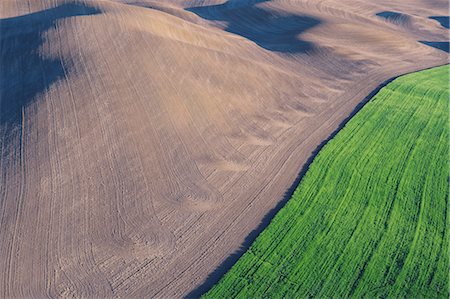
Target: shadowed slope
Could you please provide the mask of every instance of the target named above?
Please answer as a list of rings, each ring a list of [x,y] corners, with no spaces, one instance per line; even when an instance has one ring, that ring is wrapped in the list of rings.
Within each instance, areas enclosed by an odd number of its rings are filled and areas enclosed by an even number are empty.
[[[445,28],[449,29],[450,17],[448,16],[433,16],[429,18],[437,21]]]
[[[270,51],[294,53],[305,53],[312,50],[314,47],[313,43],[297,38],[301,33],[320,24],[318,19],[308,16],[285,14],[281,14],[274,11],[257,7],[256,4],[267,1],[252,1],[245,4],[235,1],[227,1],[226,3],[217,5],[189,8],[188,10],[193,12],[205,19],[216,21],[225,21],[227,25],[225,30],[232,33],[240,35],[256,43],[260,46]]]
[[[400,24],[409,22],[410,16],[403,14],[395,12],[389,11],[386,11],[378,13],[376,15],[389,21],[394,23],[398,23]]]
[[[55,25],[55,23],[62,19],[75,16],[89,15],[99,13],[97,9],[81,4],[65,4],[54,8],[16,17],[0,19],[0,29],[1,33],[0,46],[0,79],[0,125],[5,125],[6,121],[12,125],[22,122],[22,108],[39,93],[44,92],[54,82],[64,77],[65,73],[61,60],[43,57],[41,48],[45,40],[44,33]]]
[[[420,43],[443,51],[449,53],[450,46],[450,42],[448,41],[444,42],[432,41],[420,41]]]

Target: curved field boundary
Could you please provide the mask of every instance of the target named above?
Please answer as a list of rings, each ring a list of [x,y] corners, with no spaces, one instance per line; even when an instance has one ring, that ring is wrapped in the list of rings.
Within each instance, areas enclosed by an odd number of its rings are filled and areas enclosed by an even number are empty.
[[[362,297],[403,297],[407,296],[448,297],[448,232],[447,228],[448,168],[448,65],[396,78],[383,89],[349,121],[341,131],[318,154],[292,198],[223,279],[206,294],[205,298],[232,297],[304,297],[313,296]]]

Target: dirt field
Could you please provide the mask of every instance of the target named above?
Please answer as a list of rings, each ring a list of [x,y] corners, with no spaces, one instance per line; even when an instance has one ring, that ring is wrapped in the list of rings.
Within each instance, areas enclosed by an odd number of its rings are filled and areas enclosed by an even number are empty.
[[[230,1],[224,5],[217,1],[121,1],[1,0],[0,5],[0,158],[0,297],[42,297],[46,296],[79,297],[183,297],[196,289],[245,242],[246,238],[283,197],[311,154],[376,86],[391,76],[448,63],[448,30],[437,20],[448,15],[447,0],[370,1],[366,0]]]

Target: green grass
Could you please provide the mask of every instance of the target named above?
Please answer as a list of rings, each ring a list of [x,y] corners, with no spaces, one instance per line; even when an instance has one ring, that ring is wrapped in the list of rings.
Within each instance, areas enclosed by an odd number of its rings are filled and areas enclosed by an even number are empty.
[[[318,154],[290,200],[221,281],[205,294],[204,298],[267,298],[341,297],[448,298],[449,276],[449,227],[447,218],[449,189],[448,177],[449,165],[448,139],[449,67],[445,66],[400,77],[385,87],[347,123],[345,127]]]

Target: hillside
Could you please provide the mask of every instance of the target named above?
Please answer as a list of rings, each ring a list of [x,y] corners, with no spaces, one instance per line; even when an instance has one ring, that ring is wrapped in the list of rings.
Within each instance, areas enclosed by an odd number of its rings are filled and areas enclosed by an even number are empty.
[[[367,0],[277,1],[219,1],[1,0],[0,5],[0,165],[0,297],[91,296],[106,297],[182,297],[201,285],[225,260],[239,250],[246,238],[282,198],[313,151],[378,84],[393,76],[447,63],[448,53],[425,43],[446,42],[448,31],[431,16],[446,16],[447,1],[379,1],[376,5]],[[391,19],[376,15],[388,11],[401,13],[403,17]]]

